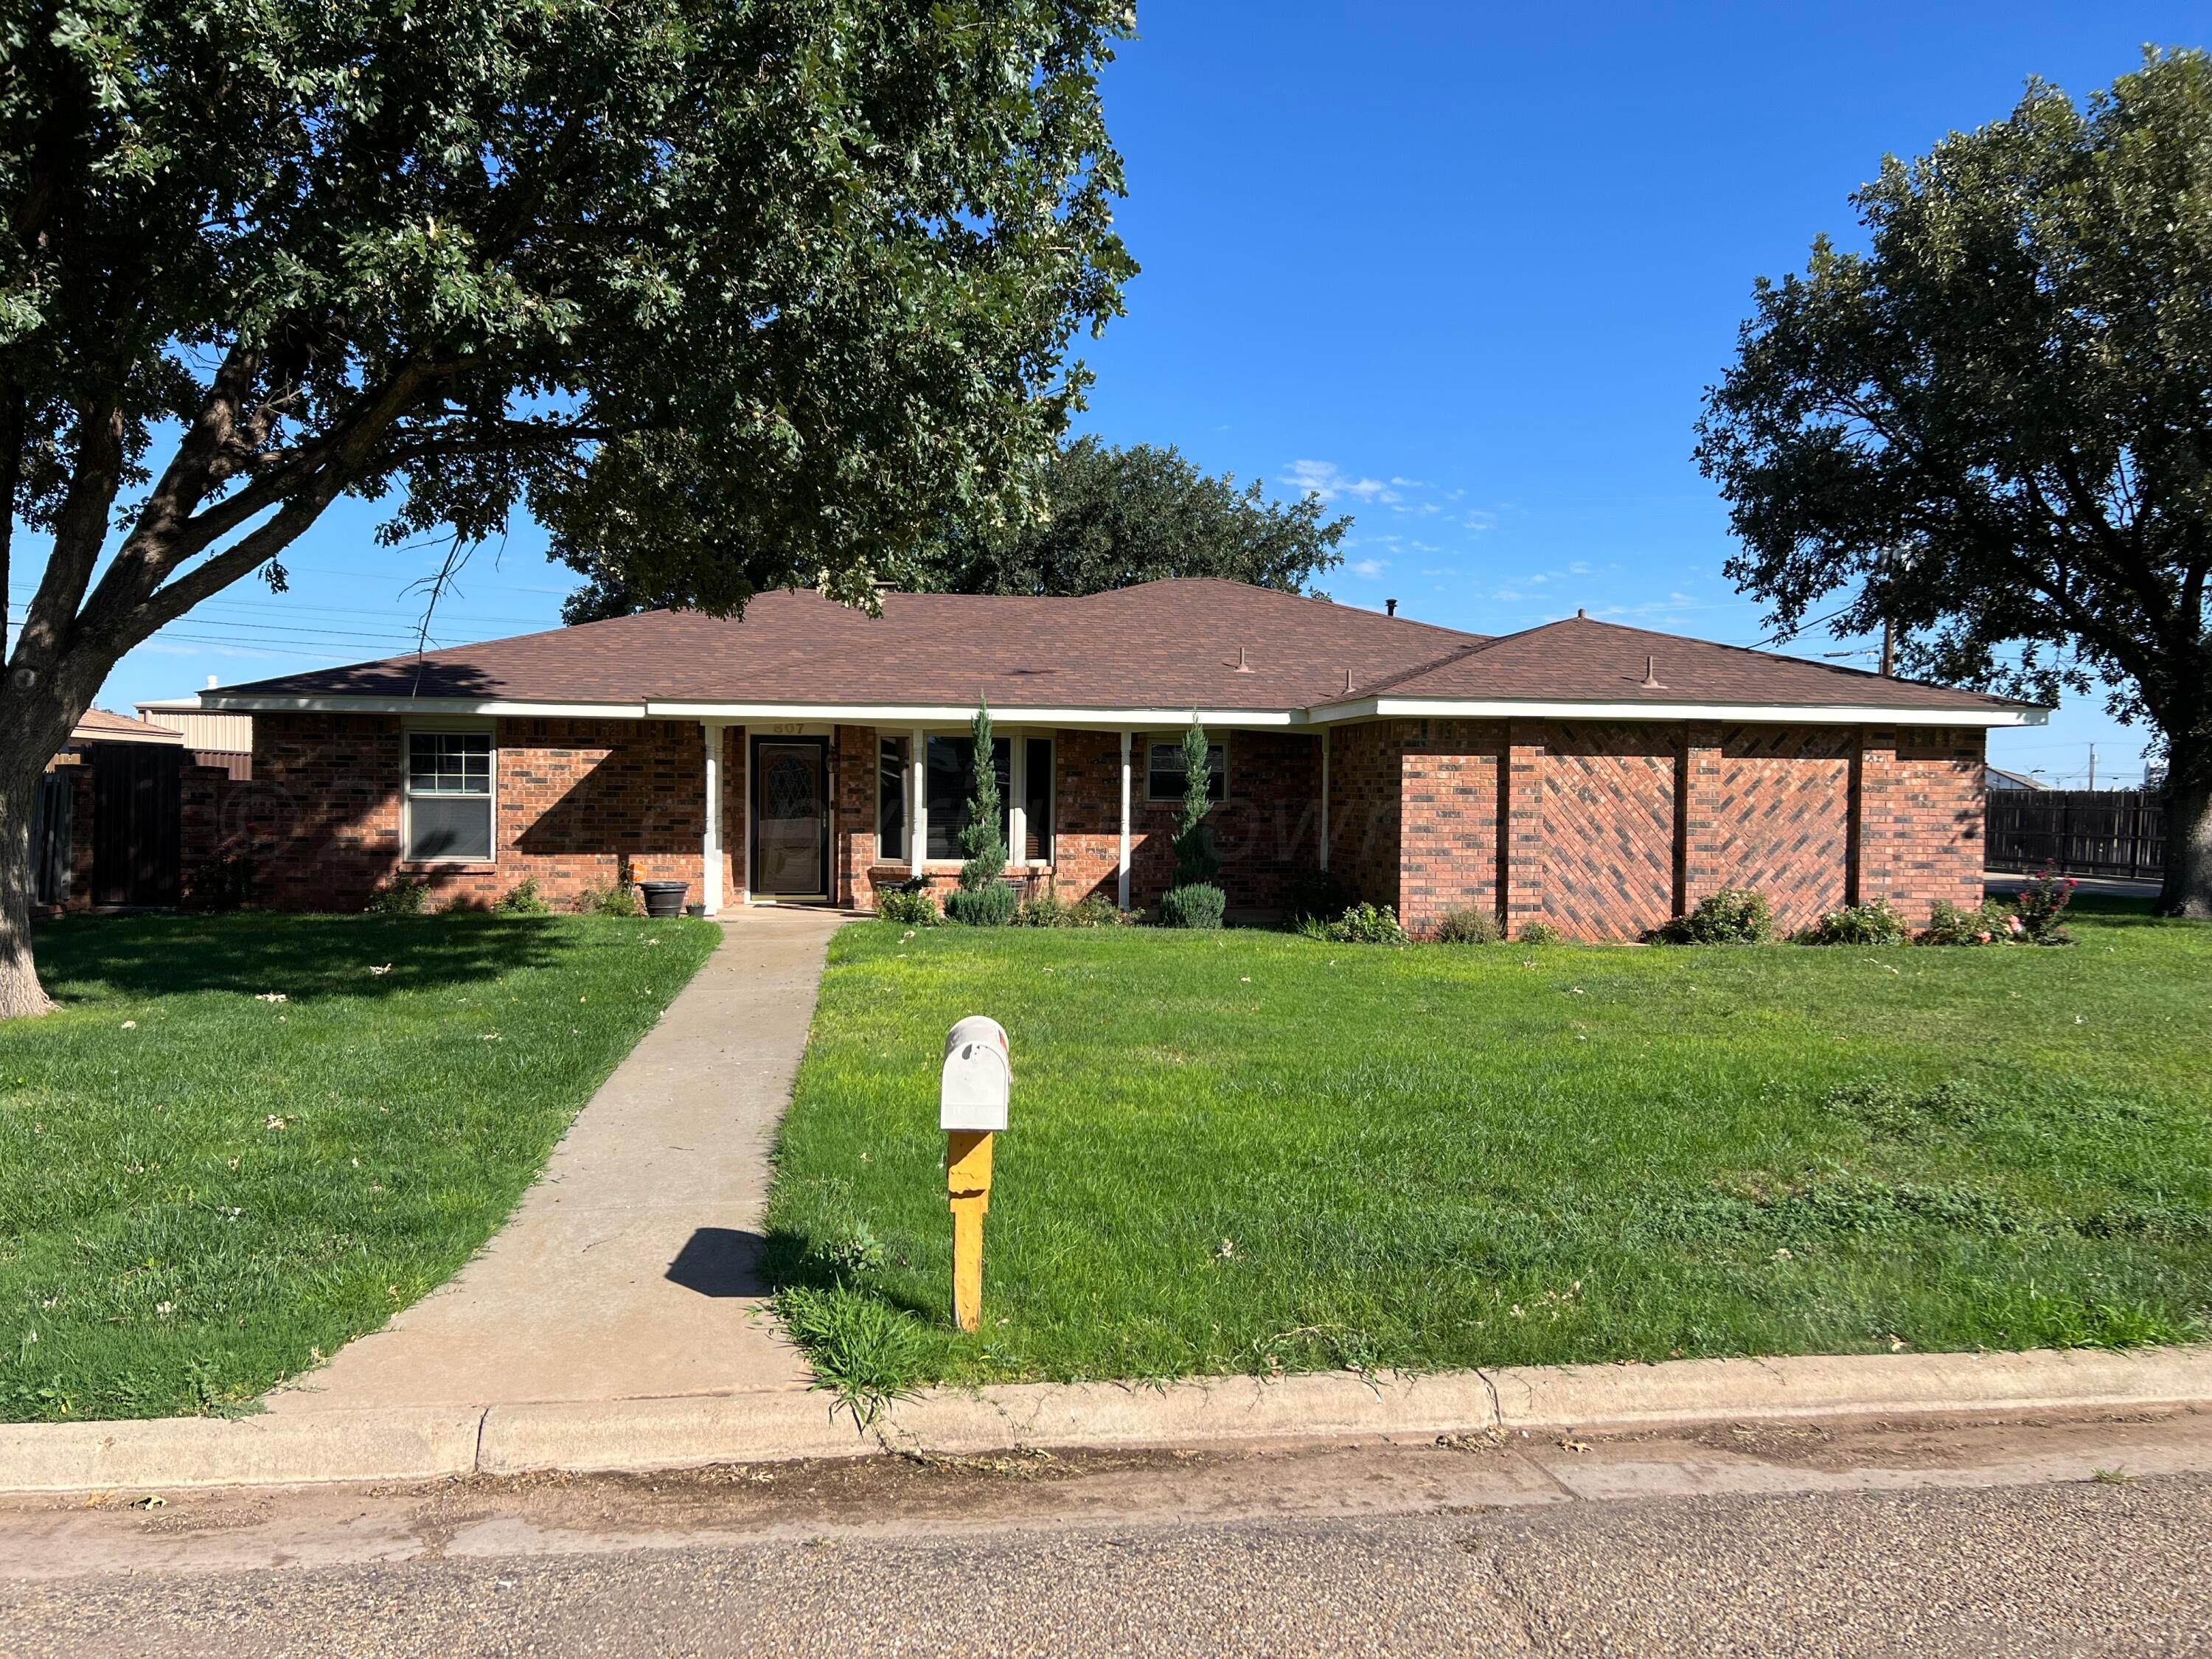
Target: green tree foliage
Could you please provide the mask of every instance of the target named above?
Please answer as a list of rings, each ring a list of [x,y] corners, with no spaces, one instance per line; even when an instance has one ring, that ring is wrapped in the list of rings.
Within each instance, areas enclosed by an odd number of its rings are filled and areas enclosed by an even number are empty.
[[[1855,196],[1869,246],[1862,255],[1816,240],[1805,272],[1759,283],[1736,360],[1707,399],[1697,455],[1729,501],[1742,547],[1729,572],[1793,629],[1826,599],[1845,596],[1831,619],[1838,634],[1868,631],[1888,619],[1909,631],[1902,660],[1911,672],[2046,701],[2102,684],[2116,714],[2154,727],[2167,756],[2172,823],[2165,908],[2212,915],[2212,644],[2206,609],[2212,546],[2212,58],[2185,52],[2158,56],[2082,105],[2034,82],[2008,119],[1950,137],[1917,161],[1886,159],[1878,179]]]
[[[1054,448],[1029,475],[1030,510],[1009,515],[991,506],[950,514],[916,550],[887,564],[884,574],[894,585],[913,591],[1015,594],[1080,595],[1170,577],[1211,576],[1304,592],[1319,575],[1342,562],[1337,547],[1353,521],[1346,516],[1325,520],[1319,499],[1309,496],[1291,504],[1267,501],[1258,482],[1239,488],[1232,475],[1205,475],[1173,447],[1113,447],[1087,434]],[[668,590],[630,585],[602,564],[580,557],[571,561],[592,577],[563,607],[567,620],[576,623],[658,607],[681,597]]]
[[[50,547],[0,694],[0,1014],[42,1006],[23,934],[34,780],[123,651],[256,570],[282,588],[282,553],[341,494],[389,500],[388,541],[438,533],[465,550],[526,507],[550,528],[556,553],[632,590],[729,612],[762,587],[802,580],[864,604],[886,565],[945,523],[1033,513],[1034,459],[1051,449],[1085,382],[1068,342],[1116,313],[1130,264],[1109,222],[1122,172],[1103,129],[1096,76],[1133,21],[1122,0],[102,0],[15,7],[0,32],[0,566],[20,521]]]
[[[1086,434],[1056,449],[1042,470],[1036,487],[1042,514],[1000,522],[971,517],[954,522],[916,561],[915,586],[931,591],[1018,594],[1084,594],[1171,577],[1214,576],[1291,592],[1305,592],[1318,575],[1342,562],[1336,548],[1352,522],[1346,517],[1324,520],[1319,499],[1308,495],[1290,505],[1267,501],[1257,480],[1240,489],[1232,475],[1205,475],[1174,447],[1113,447]]]

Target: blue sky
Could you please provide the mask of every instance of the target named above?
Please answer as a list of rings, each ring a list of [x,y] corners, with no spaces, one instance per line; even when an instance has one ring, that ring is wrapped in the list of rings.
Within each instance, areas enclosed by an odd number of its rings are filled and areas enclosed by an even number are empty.
[[[1358,521],[1328,586],[1338,599],[1485,632],[1509,631],[1587,607],[1593,615],[1748,645],[1766,630],[1721,572],[1731,549],[1723,507],[1689,459],[1700,392],[1727,362],[1754,276],[1796,268],[1816,231],[1855,239],[1847,196],[1890,152],[1920,153],[1945,131],[2002,116],[2033,73],[2081,94],[2134,66],[2143,44],[2203,44],[2202,7],[2124,3],[1559,7],[1154,1],[1105,83],[1110,123],[1130,171],[1121,227],[1145,272],[1128,290],[1128,315],[1085,351],[1099,378],[1084,425],[1115,442],[1175,442],[1203,467],[1263,478],[1277,494],[1316,488]],[[406,588],[435,558],[375,549],[373,509],[345,504],[297,547],[289,596],[241,586],[125,659],[101,696],[107,707],[322,663],[383,655],[410,647],[421,602]],[[452,641],[553,624],[568,582],[527,524],[477,556],[436,633]],[[2068,705],[2046,728],[1996,736],[1993,758],[2073,780],[2097,744],[2100,781],[2139,775],[2144,738],[2109,720],[2094,697]],[[1852,648],[1820,634],[1793,647],[1807,654]]]

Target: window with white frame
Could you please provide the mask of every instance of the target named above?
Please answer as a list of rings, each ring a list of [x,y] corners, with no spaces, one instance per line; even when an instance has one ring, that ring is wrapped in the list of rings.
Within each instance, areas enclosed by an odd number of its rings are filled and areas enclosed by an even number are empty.
[[[404,795],[404,857],[413,862],[491,862],[494,858],[494,744],[489,731],[409,731]]]
[[[1152,802],[1182,802],[1187,786],[1187,771],[1182,740],[1177,739],[1149,741],[1146,751],[1146,800]],[[1212,803],[1223,802],[1226,795],[1225,744],[1217,743],[1208,744],[1208,800]]]

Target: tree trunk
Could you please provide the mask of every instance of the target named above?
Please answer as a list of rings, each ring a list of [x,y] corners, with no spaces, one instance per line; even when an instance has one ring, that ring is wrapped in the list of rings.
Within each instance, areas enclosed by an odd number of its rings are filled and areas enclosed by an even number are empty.
[[[2177,766],[2170,775],[2166,803],[2166,836],[2163,889],[2158,908],[2162,915],[2212,919],[2212,768],[2185,776]]]
[[[91,699],[86,683],[95,689],[112,663],[88,656],[65,662],[61,676],[40,673],[18,666],[10,677],[15,682],[0,690],[0,1021],[47,1013],[54,1007],[38,980],[30,934],[30,914],[36,897],[31,823],[42,775]]]
[[[44,993],[36,973],[30,936],[30,912],[36,896],[31,823],[41,775],[52,750],[27,765],[19,757],[20,742],[0,743],[0,1020],[45,1014],[54,1006]]]

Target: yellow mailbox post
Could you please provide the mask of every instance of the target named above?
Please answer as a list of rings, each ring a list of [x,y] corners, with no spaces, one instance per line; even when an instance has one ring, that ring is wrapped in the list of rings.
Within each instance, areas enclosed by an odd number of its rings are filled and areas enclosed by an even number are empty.
[[[954,1230],[953,1302],[956,1322],[963,1331],[976,1331],[981,1318],[983,1218],[988,1211],[994,1133],[1006,1127],[1011,1077],[1008,1040],[1003,1028],[988,1018],[975,1015],[957,1022],[947,1036],[940,1085],[940,1127],[945,1132],[948,1194]]]

